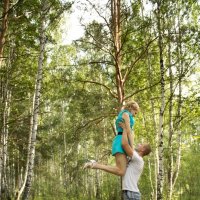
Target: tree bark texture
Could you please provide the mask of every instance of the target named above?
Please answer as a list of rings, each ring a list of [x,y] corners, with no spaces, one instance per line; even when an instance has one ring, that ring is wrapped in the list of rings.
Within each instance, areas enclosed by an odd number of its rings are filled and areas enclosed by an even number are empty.
[[[20,198],[24,190],[27,179],[28,172],[29,160],[29,155],[31,143],[32,132],[33,122],[32,108],[30,110],[30,116],[31,114],[30,121],[30,130],[29,134],[28,147],[28,152],[27,156],[26,167],[24,177],[23,183],[22,181],[22,177],[20,183],[18,189],[19,187],[19,191],[17,191],[16,196],[15,200],[16,198],[16,200],[20,200]],[[32,107],[34,107],[34,97],[33,100],[33,105]]]
[[[182,39],[180,27],[180,20],[178,17],[178,45],[177,43],[178,49],[178,69],[177,67],[178,75],[178,89],[179,87],[178,102],[177,119],[177,125],[176,129],[178,130],[178,145],[177,156],[176,163],[174,168],[173,179],[173,185],[172,187],[173,189],[177,180],[180,168],[181,162],[181,141],[182,137],[181,130],[181,118],[182,100],[182,85],[183,67],[183,61],[181,57],[182,57],[182,43],[181,45]]]
[[[116,83],[117,87],[118,101],[119,105],[122,105],[124,100],[124,84],[121,72],[121,58],[122,60],[121,51],[121,13],[120,14],[121,8],[121,1],[119,0],[112,0],[111,3],[111,7],[112,25],[113,34],[114,44],[114,53],[115,51],[114,58],[116,74]]]
[[[0,33],[0,68],[2,63],[3,57],[3,50],[5,42],[6,33],[8,26],[8,13],[10,2],[10,0],[3,0],[3,8],[2,19],[2,23]]]
[[[160,58],[160,79],[161,77],[160,85],[161,89],[160,92],[161,98],[161,103],[159,117],[159,127],[158,131],[159,135],[158,148],[158,159],[159,157],[158,163],[158,167],[157,186],[157,200],[162,200],[163,198],[163,180],[164,175],[163,162],[163,146],[164,140],[163,136],[164,130],[163,124],[164,126],[164,118],[165,100],[165,82],[164,77],[165,73],[163,55],[163,40],[161,24],[161,1],[157,2],[158,7],[157,8],[157,19],[158,37],[158,43]]]
[[[9,196],[8,185],[7,172],[7,168],[8,150],[8,132],[9,134],[8,126],[8,122],[10,110],[10,105],[11,93],[8,89],[8,80],[6,80],[4,99],[3,108],[4,106],[3,115],[3,126],[1,132],[1,158],[0,156],[1,161],[0,166],[0,185],[1,183],[0,189],[1,187],[0,193],[1,191],[0,196],[3,198],[8,198]]]
[[[170,34],[170,30],[168,30],[168,40],[169,38],[168,45],[168,60],[169,70],[170,86],[170,90],[169,107],[169,132],[168,147],[169,151],[168,168],[168,199],[170,200],[172,199],[173,187],[172,189],[173,168],[173,149],[172,145],[173,129],[173,118],[172,114],[173,108],[173,75],[172,71],[171,56],[171,51]]]
[[[2,199],[2,194],[4,193],[5,187],[4,189],[5,183],[5,173],[6,152],[5,151],[7,147],[5,145],[7,144],[6,140],[7,134],[7,130],[6,123],[8,123],[4,120],[7,120],[7,105],[8,101],[7,97],[8,97],[7,85],[7,81],[6,79],[5,84],[3,80],[1,80],[1,104],[3,108],[2,110],[2,114],[1,119],[2,123],[0,139],[0,194]],[[2,21],[0,29],[0,69],[2,66],[3,53],[3,49],[5,42],[5,38],[8,25],[8,13],[10,2],[9,0],[3,0],[3,4]]]
[[[38,71],[36,79],[35,93],[34,97],[33,114],[33,123],[31,135],[31,140],[29,152],[28,157],[29,162],[28,165],[28,170],[26,182],[23,195],[22,198],[23,200],[27,200],[30,194],[31,185],[33,176],[34,161],[35,155],[36,135],[37,135],[38,119],[39,111],[41,92],[42,79],[43,65],[44,56],[45,46],[45,39],[46,41],[45,34],[45,16],[44,12],[42,12],[41,19],[41,24],[40,43],[40,53],[38,63]],[[43,6],[42,10],[44,10],[44,7],[46,6]]]

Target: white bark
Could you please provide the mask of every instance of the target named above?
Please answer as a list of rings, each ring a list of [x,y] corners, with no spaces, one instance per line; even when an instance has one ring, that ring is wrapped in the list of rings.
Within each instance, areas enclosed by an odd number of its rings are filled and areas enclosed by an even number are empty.
[[[27,179],[28,172],[29,160],[30,159],[29,156],[31,141],[32,132],[33,122],[33,117],[31,114],[30,123],[30,130],[29,135],[28,146],[28,150],[27,159],[25,172],[24,179],[21,187],[21,184],[19,184],[20,188],[18,192],[17,193],[16,199],[19,200],[20,200],[20,198],[22,194],[22,193],[24,190]],[[33,106],[34,104],[34,97],[33,99]],[[31,110],[30,114],[32,112],[32,108]]]
[[[148,56],[147,64],[148,68],[148,84],[150,88],[150,92],[149,97],[150,95],[151,112],[151,117],[153,121],[153,126],[155,134],[155,145],[154,143],[155,149],[154,159],[155,161],[155,167],[154,171],[155,177],[155,187],[154,185],[155,190],[153,190],[153,198],[156,199],[157,197],[157,182],[158,166],[158,147],[157,149],[158,137],[159,137],[158,134],[156,119],[155,105],[152,94],[153,90],[151,81],[153,78],[152,71],[153,71],[150,60],[149,53]]]
[[[10,59],[11,61],[11,51],[9,51],[9,56],[6,63],[5,70],[5,76],[3,80],[3,89],[2,98],[3,110],[3,114],[1,134],[1,139],[0,164],[0,171],[1,195],[3,195],[6,197],[4,198],[9,198],[10,194],[9,193],[9,189],[8,185],[9,179],[7,179],[7,175],[8,171],[9,171],[7,166],[8,154],[8,146],[9,124],[10,111],[11,99],[11,92],[9,86],[9,80],[10,78],[9,71],[11,64]]]
[[[37,134],[38,120],[40,101],[41,91],[42,79],[43,65],[45,46],[45,18],[44,11],[41,17],[41,24],[40,43],[40,53],[38,63],[38,71],[36,79],[35,92],[34,98],[33,103],[34,101],[33,110],[33,122],[31,134],[30,143],[30,148],[28,154],[28,166],[27,175],[25,179],[25,183],[24,192],[22,198],[23,200],[27,200],[29,196],[33,176],[33,172],[35,155],[36,136]],[[19,196],[18,194],[18,198],[19,200]]]
[[[148,162],[149,176],[150,184],[152,189],[151,198],[151,199],[155,199],[155,194],[153,182],[152,177],[151,163],[151,161],[148,157]]]
[[[4,87],[2,84],[1,93],[1,98],[3,109],[4,107],[3,111],[1,121],[2,119],[2,124],[0,136],[0,197],[2,194],[2,190],[6,189],[5,188],[5,170],[6,164],[7,144],[7,134],[8,136],[7,129],[7,106],[8,98],[7,100],[8,95],[7,86],[7,82]],[[8,26],[8,13],[10,2],[9,0],[3,0],[3,4],[2,19],[0,35],[0,69],[2,66],[3,54],[3,50],[5,42],[5,37]]]
[[[5,90],[4,103],[3,120],[3,125],[1,137],[1,146],[2,144],[1,153],[1,172],[0,170],[1,178],[1,195],[9,196],[7,181],[7,163],[8,153],[7,149],[8,145],[8,121],[10,110],[10,101],[11,95],[9,90],[8,89],[7,85],[8,83],[6,83]],[[7,82],[7,80],[5,81]]]
[[[163,165],[163,151],[164,137],[163,139],[164,131],[164,126],[163,128],[164,122],[164,118],[165,100],[165,83],[164,76],[165,72],[164,68],[163,51],[163,40],[161,28],[161,7],[160,2],[157,2],[158,7],[157,10],[157,24],[159,36],[158,44],[159,48],[160,58],[160,74],[161,80],[160,84],[161,88],[160,95],[161,93],[161,102],[159,118],[159,126],[158,131],[159,135],[158,148],[158,156],[159,158],[158,163],[158,167],[157,186],[157,200],[162,200],[163,198],[163,178],[164,174]]]
[[[179,32],[178,37],[178,59],[179,63],[178,68],[178,85],[179,89],[178,102],[178,110],[177,117],[178,123],[177,127],[178,133],[178,147],[176,163],[173,175],[173,183],[172,189],[174,188],[176,181],[177,180],[180,168],[181,160],[181,141],[182,137],[181,130],[181,117],[182,99],[182,84],[183,66],[183,62],[181,57],[182,53],[182,46],[181,44],[182,40],[180,28],[180,19],[178,19]]]
[[[157,197],[157,179],[159,158],[158,157],[158,147],[157,149],[158,137],[159,137],[157,128],[156,117],[155,106],[153,98],[152,100],[152,95],[150,94],[151,110],[152,117],[154,126],[155,136],[155,155],[154,153],[155,167],[154,171],[155,173],[155,190],[153,190],[154,195],[153,193],[154,199],[158,198]],[[149,64],[149,78],[150,78],[149,80],[153,80],[151,78],[150,70],[151,72],[150,66],[150,62]],[[150,87],[151,85],[150,81],[149,82]]]
[[[152,82],[154,74],[153,76],[152,71],[153,73],[154,69],[152,69],[151,60],[148,50],[147,51],[147,57],[148,75],[148,85],[150,89],[149,96],[150,96],[151,112],[151,117],[153,122],[153,126],[155,134],[155,145],[154,143],[155,148],[154,159],[155,162],[154,173],[155,174],[154,187],[150,177],[150,181],[152,186],[152,190],[153,194],[152,195],[152,199],[157,199],[157,183],[158,165],[158,159],[159,161],[158,154],[158,150],[157,146],[158,142],[158,136],[159,138],[156,120],[155,104],[154,102],[152,92],[153,94]],[[142,2],[141,7],[142,16],[144,19],[143,13],[143,9],[144,9],[143,5],[143,1],[140,2]],[[151,170],[149,165],[149,171]]]
[[[170,87],[170,91],[169,108],[169,133],[168,146],[169,152],[168,169],[168,199],[170,200],[172,199],[173,187],[172,188],[173,180],[172,182],[173,174],[173,150],[172,146],[173,128],[173,120],[172,116],[173,106],[173,79],[171,59],[171,50],[170,33],[170,28],[168,31],[168,61],[169,69]]]
[[[64,150],[64,162],[63,167],[64,179],[63,179],[66,190],[66,195],[68,192],[68,180],[67,173],[68,175],[67,171],[68,173],[67,164],[67,145],[66,136],[66,132],[64,131],[65,127],[65,114],[64,107],[65,109],[64,100],[62,103],[62,126],[63,134]]]

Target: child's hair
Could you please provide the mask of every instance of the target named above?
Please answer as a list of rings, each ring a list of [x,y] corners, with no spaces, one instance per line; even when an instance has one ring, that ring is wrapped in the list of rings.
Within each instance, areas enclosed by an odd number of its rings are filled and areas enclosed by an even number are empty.
[[[139,106],[137,102],[133,101],[131,101],[127,102],[124,106],[124,109],[130,110],[134,109],[132,110],[138,110],[139,108]]]

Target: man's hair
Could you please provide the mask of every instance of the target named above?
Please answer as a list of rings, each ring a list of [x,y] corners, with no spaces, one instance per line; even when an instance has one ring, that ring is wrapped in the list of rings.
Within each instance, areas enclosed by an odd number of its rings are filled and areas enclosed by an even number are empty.
[[[145,146],[144,144],[145,148],[143,152],[144,157],[145,156],[150,154],[152,150],[150,144],[145,144]]]

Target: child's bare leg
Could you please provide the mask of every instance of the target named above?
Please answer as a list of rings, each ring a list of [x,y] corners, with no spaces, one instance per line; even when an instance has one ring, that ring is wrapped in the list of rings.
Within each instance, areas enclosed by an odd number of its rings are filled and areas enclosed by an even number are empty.
[[[100,169],[113,174],[119,176],[123,176],[125,174],[127,166],[127,159],[125,154],[117,153],[115,156],[116,162],[116,166],[114,166],[104,165],[99,163],[95,163],[92,168],[95,169]]]
[[[127,133],[126,129],[125,124],[121,123],[119,124],[121,125],[123,129],[122,140],[122,146],[127,155],[131,158],[132,158],[133,154],[133,150],[129,144],[128,139]]]

